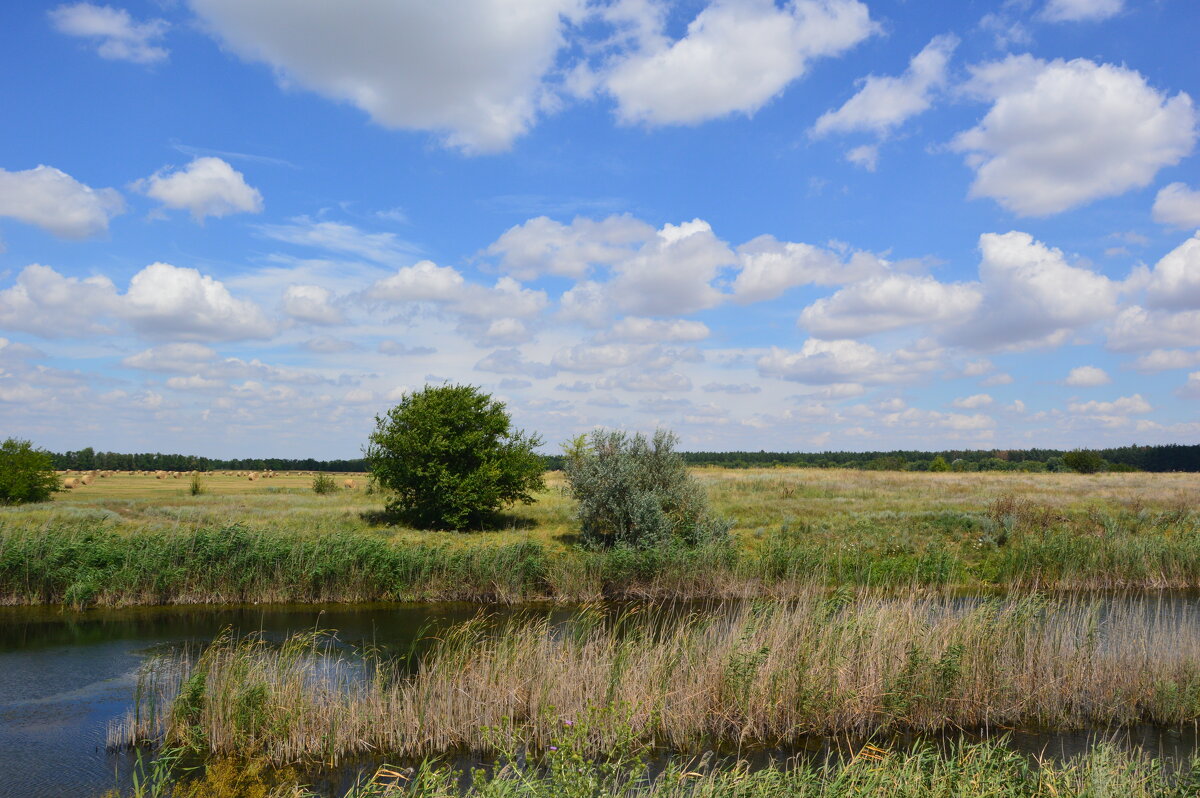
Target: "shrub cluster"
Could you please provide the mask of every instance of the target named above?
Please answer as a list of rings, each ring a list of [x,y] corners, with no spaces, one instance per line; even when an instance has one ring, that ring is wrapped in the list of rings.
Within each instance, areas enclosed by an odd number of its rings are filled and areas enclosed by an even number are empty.
[[[631,436],[623,431],[598,431],[577,438],[567,447],[563,470],[578,505],[577,514],[584,543],[594,545],[657,546],[673,541],[694,545],[725,539],[731,526],[730,522],[712,517],[703,487],[689,474],[683,456],[674,450],[678,440],[672,432],[657,430],[651,441],[639,433]]]
[[[59,478],[53,467],[51,456],[47,451],[33,448],[31,442],[10,437],[0,444],[0,504],[16,504],[47,501],[55,491],[60,489]]]

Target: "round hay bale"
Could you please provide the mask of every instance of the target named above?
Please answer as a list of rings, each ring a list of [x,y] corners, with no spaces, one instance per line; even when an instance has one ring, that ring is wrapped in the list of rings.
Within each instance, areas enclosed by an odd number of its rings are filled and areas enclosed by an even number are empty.
[[[247,478],[248,478],[248,481],[255,481],[258,479],[258,475],[255,473],[250,473]]]
[[[352,479],[345,479],[342,486],[346,489],[355,489],[355,481]]]
[[[93,477],[89,474],[84,476],[80,480],[80,484],[84,486],[90,485],[93,481]]]
[[[73,489],[77,487],[78,483],[76,479],[72,477],[64,478],[63,485],[64,489]]]

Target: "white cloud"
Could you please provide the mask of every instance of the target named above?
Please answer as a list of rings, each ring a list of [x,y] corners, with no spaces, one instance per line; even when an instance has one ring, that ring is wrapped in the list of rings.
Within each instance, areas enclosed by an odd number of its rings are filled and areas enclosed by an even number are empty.
[[[118,301],[115,286],[107,277],[97,276],[82,279],[64,276],[48,266],[33,263],[20,272],[13,286],[0,292],[0,327],[11,330],[21,330],[50,338],[99,334],[111,332],[102,320],[116,309]]]
[[[33,169],[14,172],[0,169],[0,215],[38,226],[62,238],[81,239],[101,234],[107,230],[110,219],[124,211],[124,203],[120,194],[112,188],[95,189],[83,184],[56,168],[40,165]]]
[[[147,64],[163,61],[168,57],[168,51],[156,43],[165,33],[169,26],[163,19],[154,19],[139,23],[134,21],[127,11],[109,6],[100,6],[85,2],[59,6],[49,12],[50,19],[56,31],[68,35],[92,39],[96,42],[98,55],[105,59],[129,61],[134,63]]]
[[[1081,267],[1068,265],[1061,251],[1047,247],[1025,233],[1015,231],[1004,234],[984,234],[979,238],[982,258],[979,270],[983,299],[976,316],[947,333],[948,341],[983,348],[1011,346],[1034,346],[1062,340],[1066,332],[1114,315],[1120,285],[1101,275]]]
[[[1200,399],[1200,371],[1189,373],[1185,384],[1175,391],[1181,398]]]
[[[1191,351],[1180,349],[1156,349],[1138,357],[1133,364],[1134,369],[1144,372],[1155,372],[1167,370],[1178,370],[1200,366],[1200,350]]]
[[[1146,301],[1149,306],[1174,310],[1200,309],[1200,232],[1161,258],[1152,270],[1146,289]]]
[[[207,216],[221,217],[240,212],[260,213],[263,206],[260,192],[246,183],[243,175],[222,159],[214,157],[195,158],[184,168],[173,172],[165,169],[133,184],[136,189],[161,202],[168,208],[188,210],[195,221],[200,222]]]
[[[956,135],[951,148],[968,154],[967,163],[977,172],[969,194],[973,197],[989,197],[1021,216],[1044,216],[1147,185],[1162,167],[1175,164],[1192,151],[1196,136],[1196,117],[1190,96],[1182,92],[1171,98],[1149,86],[1141,73],[1123,67],[1082,60],[1044,62],[1024,54],[975,67],[965,90],[994,103],[978,126]]]
[[[988,387],[1012,384],[1015,380],[1009,373],[997,373],[986,378],[979,383],[983,386]]]
[[[1083,403],[1071,403],[1067,406],[1072,412],[1087,415],[1110,416],[1120,416],[1149,413],[1154,409],[1140,394],[1134,394],[1126,397],[1121,397],[1111,402],[1091,401]]]
[[[546,274],[578,278],[585,276],[593,265],[608,265],[628,259],[643,244],[656,236],[653,227],[628,215],[619,215],[597,221],[584,217],[576,217],[569,226],[543,216],[531,219],[506,231],[487,250],[488,254],[501,256],[500,266],[517,279],[528,280]]]
[[[476,370],[494,373],[518,375],[539,379],[553,376],[557,370],[556,365],[548,365],[527,360],[517,349],[513,348],[495,350],[474,365]]]
[[[212,30],[238,55],[271,65],[281,83],[307,88],[334,100],[351,103],[388,128],[442,132],[447,144],[473,153],[504,150],[533,124],[546,99],[543,77],[554,67],[556,55],[564,43],[564,17],[578,10],[578,0],[461,0],[449,4],[420,0],[361,0],[350,14],[343,5],[315,0],[191,0],[191,5]]]
[[[756,394],[761,392],[761,387],[748,383],[739,383],[735,384],[710,382],[702,386],[701,390],[712,393],[715,392],[737,395]]]
[[[312,324],[325,325],[341,324],[344,320],[342,312],[331,304],[333,292],[328,289],[314,285],[291,285],[285,291],[283,297],[283,309],[286,314],[296,320]]]
[[[645,356],[651,348],[643,345],[613,344],[578,344],[570,347],[565,347],[557,351],[552,358],[551,363],[555,368],[567,371],[587,373],[601,372],[610,368],[627,366]]]
[[[388,340],[384,340],[378,346],[378,351],[382,354],[390,356],[417,356],[433,354],[437,351],[429,346],[409,346],[399,342]]]
[[[877,168],[879,156],[879,145],[867,144],[854,147],[847,151],[845,157],[847,161],[863,168],[870,172],[874,172]]]
[[[735,302],[750,303],[776,298],[792,287],[809,284],[834,285],[849,283],[883,274],[888,266],[885,262],[867,252],[855,252],[844,262],[835,252],[803,243],[780,242],[770,235],[762,235],[739,246],[736,250],[740,269],[732,287]]]
[[[824,113],[812,127],[812,135],[818,136],[855,131],[867,131],[884,136],[908,119],[928,109],[931,105],[933,93],[945,84],[948,61],[960,41],[955,35],[941,35],[931,40],[922,51],[912,58],[906,71],[898,77],[871,75],[861,80],[859,91],[838,109]]]
[[[217,359],[217,352],[209,347],[195,343],[184,342],[163,345],[142,351],[123,359],[121,364],[127,367],[149,371],[175,373],[192,371]]]
[[[1193,228],[1200,227],[1200,191],[1192,190],[1184,183],[1174,182],[1159,190],[1152,208],[1152,214],[1155,221],[1181,228]]]
[[[780,8],[773,0],[717,0],[704,8],[690,23],[683,38],[671,42],[658,30],[640,36],[640,48],[610,63],[599,78],[605,90],[617,100],[619,118],[626,122],[659,125],[696,123],[734,113],[753,113],[804,74],[810,61],[823,56],[837,56],[877,31],[866,6],[856,0],[792,0]]]
[[[225,387],[225,382],[221,380],[208,378],[196,375],[185,377],[172,377],[167,379],[165,384],[170,389],[182,391],[211,391],[221,389]]]
[[[836,383],[860,383],[873,384],[906,381],[940,368],[939,355],[936,351],[902,350],[892,353],[885,353],[867,344],[851,340],[822,340],[809,337],[798,351],[792,352],[776,347],[758,359],[757,365],[761,374],[813,385],[826,385]]]
[[[1121,351],[1130,351],[1195,346],[1200,339],[1200,310],[1173,312],[1161,310],[1148,310],[1136,304],[1121,310],[1107,330],[1107,344],[1110,349]]]
[[[818,300],[804,309],[797,323],[815,336],[826,338],[852,338],[918,324],[948,323],[965,320],[980,306],[981,296],[977,288],[965,285],[943,284],[930,277],[894,274],[863,281],[837,291],[832,296]]]
[[[953,407],[964,409],[976,409],[989,406],[995,401],[990,395],[981,393],[965,397],[956,398],[952,403]]]
[[[596,382],[596,387],[603,390],[620,389],[633,392],[680,392],[692,390],[692,381],[686,376],[677,372],[651,373],[626,372],[609,377],[602,378]]]
[[[708,338],[710,334],[709,328],[702,322],[680,319],[660,320],[637,317],[623,317],[601,335],[600,340],[623,341],[637,343],[684,342],[699,341]]]
[[[303,342],[301,346],[307,351],[316,354],[338,354],[357,349],[357,345],[350,341],[330,336],[319,336]]]
[[[256,228],[263,234],[271,238],[289,243],[321,249],[333,252],[346,253],[384,264],[411,263],[414,255],[418,252],[417,248],[399,238],[393,233],[367,233],[352,225],[327,221],[317,222],[304,215],[291,220],[290,224],[260,225]]]
[[[628,312],[651,315],[674,315],[690,313],[718,305],[725,297],[711,285],[721,268],[734,264],[736,259],[732,251],[714,235],[708,223],[698,219],[677,225],[667,224],[634,256],[616,267],[617,275],[607,288],[611,301]]]
[[[121,304],[119,313],[145,335],[183,340],[235,340],[251,338],[269,338],[274,332],[274,326],[254,303],[233,297],[223,283],[196,270],[160,262],[152,264],[135,274]]]
[[[1078,387],[1095,387],[1111,383],[1111,378],[1103,369],[1092,366],[1080,366],[1070,370],[1064,381],[1064,385]]]
[[[427,301],[444,302],[451,301],[459,297],[466,282],[462,275],[455,269],[449,266],[441,267],[428,260],[423,260],[413,265],[400,268],[397,273],[376,283],[367,292],[372,299],[397,302]]]
[[[1123,9],[1123,0],[1048,0],[1041,13],[1044,19],[1054,22],[1094,21],[1102,21],[1118,14]]]

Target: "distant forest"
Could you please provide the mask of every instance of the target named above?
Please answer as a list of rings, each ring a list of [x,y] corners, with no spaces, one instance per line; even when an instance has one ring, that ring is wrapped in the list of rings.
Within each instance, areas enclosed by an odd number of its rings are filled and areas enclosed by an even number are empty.
[[[689,465],[739,468],[783,466],[823,468],[841,467],[868,470],[926,471],[937,456],[943,457],[953,471],[1065,471],[1064,450],[1043,449],[999,450],[848,452],[684,452]],[[176,471],[247,470],[358,472],[367,470],[365,459],[330,460],[277,458],[218,459],[178,454],[97,452],[90,448],[52,454],[56,468],[78,470],[172,470]],[[1105,461],[1107,470],[1160,472],[1181,471],[1200,472],[1200,445],[1131,446],[1096,450]],[[549,455],[545,457],[547,469],[559,469],[563,463],[561,455]]]

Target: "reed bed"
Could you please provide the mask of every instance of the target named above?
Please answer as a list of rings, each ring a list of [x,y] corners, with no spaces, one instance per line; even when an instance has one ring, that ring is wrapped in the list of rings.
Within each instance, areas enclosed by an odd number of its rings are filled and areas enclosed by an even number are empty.
[[[110,730],[109,745],[178,744],[216,755],[253,754],[275,765],[305,762],[337,763],[348,757],[388,753],[414,758],[462,750],[485,752],[514,747],[546,751],[576,722],[587,727],[576,748],[590,757],[633,740],[687,752],[725,745],[780,745],[816,735],[1013,727],[1052,729],[1107,727],[1135,723],[1180,724],[1200,721],[1200,621],[1188,606],[1040,597],[972,601],[914,597],[892,598],[840,592],[786,602],[760,601],[666,620],[669,614],[652,609],[611,618],[596,610],[582,612],[566,625],[535,617],[492,624],[482,617],[439,634],[414,671],[376,656],[347,656],[316,635],[300,636],[279,647],[258,639],[222,637],[197,656],[179,655],[150,661],[141,674],[137,700],[128,718]]]

